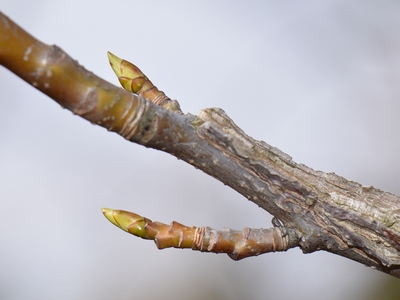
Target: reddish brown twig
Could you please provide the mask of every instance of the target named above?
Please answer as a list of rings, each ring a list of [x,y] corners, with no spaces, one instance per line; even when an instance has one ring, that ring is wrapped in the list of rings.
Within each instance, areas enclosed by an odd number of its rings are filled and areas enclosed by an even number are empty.
[[[216,230],[209,227],[188,227],[179,223],[174,221],[169,225],[158,222],[154,222],[149,219],[131,212],[103,208],[102,211],[108,220],[118,227],[136,236],[146,239],[154,240],[158,248],[161,249],[172,247],[177,248],[189,248],[203,252],[226,253],[234,260],[239,260],[248,257],[270,252],[285,251],[298,245],[298,238],[295,233],[284,227],[278,227],[267,229],[259,229],[245,228],[241,231],[233,230],[226,228],[222,230]]]

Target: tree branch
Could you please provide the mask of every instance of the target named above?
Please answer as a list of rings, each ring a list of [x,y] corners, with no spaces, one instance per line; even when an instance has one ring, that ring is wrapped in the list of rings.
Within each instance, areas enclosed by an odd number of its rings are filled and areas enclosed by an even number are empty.
[[[395,195],[345,179],[332,173],[317,171],[292,161],[291,157],[264,142],[255,140],[248,136],[219,108],[204,109],[198,116],[184,114],[154,104],[139,95],[133,94],[116,87],[86,70],[58,47],[45,45],[31,36],[5,16],[0,13],[0,64],[74,113],[94,123],[116,132],[130,141],[167,152],[203,171],[229,186],[279,219],[283,227],[295,232],[295,239],[299,240],[297,244],[305,253],[324,250],[346,257],[400,278],[400,198]]]

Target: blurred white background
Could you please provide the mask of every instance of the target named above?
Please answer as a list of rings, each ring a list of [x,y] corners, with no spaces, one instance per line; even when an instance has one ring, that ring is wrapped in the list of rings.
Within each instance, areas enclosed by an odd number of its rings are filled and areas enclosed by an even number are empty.
[[[353,180],[399,194],[400,158],[399,116],[400,102],[400,1],[111,1],[107,0],[69,1],[49,1],[0,0],[2,11],[41,41],[59,46],[88,69],[117,85],[117,80],[109,66],[106,54],[108,50],[138,65],[162,91],[181,102],[182,110],[196,114],[204,107],[221,107],[248,134],[277,147],[292,156],[295,161],[316,169],[336,173]],[[226,255],[204,254],[187,250],[158,250],[152,242],[133,237],[114,227],[103,217],[100,207],[108,207],[133,211],[152,219],[168,223],[174,219],[187,225],[236,228],[271,226],[269,214],[219,182],[169,155],[127,142],[122,138],[73,115],[5,69],[0,67],[0,188],[2,215],[0,219],[0,299],[322,299],[363,299],[390,277],[344,258],[322,252],[305,255],[298,249],[233,262]]]

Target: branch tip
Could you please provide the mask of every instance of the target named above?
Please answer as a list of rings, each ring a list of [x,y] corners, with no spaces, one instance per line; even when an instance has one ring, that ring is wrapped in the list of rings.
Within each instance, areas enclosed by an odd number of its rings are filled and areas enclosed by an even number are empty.
[[[179,104],[176,100],[172,100],[156,87],[140,69],[135,65],[126,60],[120,58],[108,51],[107,54],[109,62],[120,83],[123,88],[129,92],[135,93],[141,95],[148,100],[169,110],[175,111],[181,114],[181,110]]]

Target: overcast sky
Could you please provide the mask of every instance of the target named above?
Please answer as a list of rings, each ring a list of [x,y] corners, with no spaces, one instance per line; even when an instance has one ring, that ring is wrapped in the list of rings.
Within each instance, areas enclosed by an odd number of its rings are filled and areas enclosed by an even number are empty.
[[[400,106],[400,3],[396,1],[162,1],[49,1],[0,0],[2,11],[41,41],[59,46],[88,69],[112,83],[118,83],[107,61],[106,50],[137,64],[151,80],[170,97],[179,101],[183,110],[196,115],[204,107],[221,107],[249,135],[275,146],[311,168],[335,173],[364,184],[400,194],[400,136],[399,110]],[[1,253],[0,258],[0,299],[267,299],[319,299],[364,299],[387,276],[344,258],[322,252],[305,255],[298,249],[233,262],[226,255],[204,254],[187,250],[157,250],[153,242],[134,238],[111,225],[101,214],[101,206],[129,210],[166,223],[175,220],[187,225],[235,228],[271,226],[269,214],[221,183],[167,154],[130,143],[118,136],[73,115],[5,69],[0,67],[0,188],[2,215],[0,222]]]

